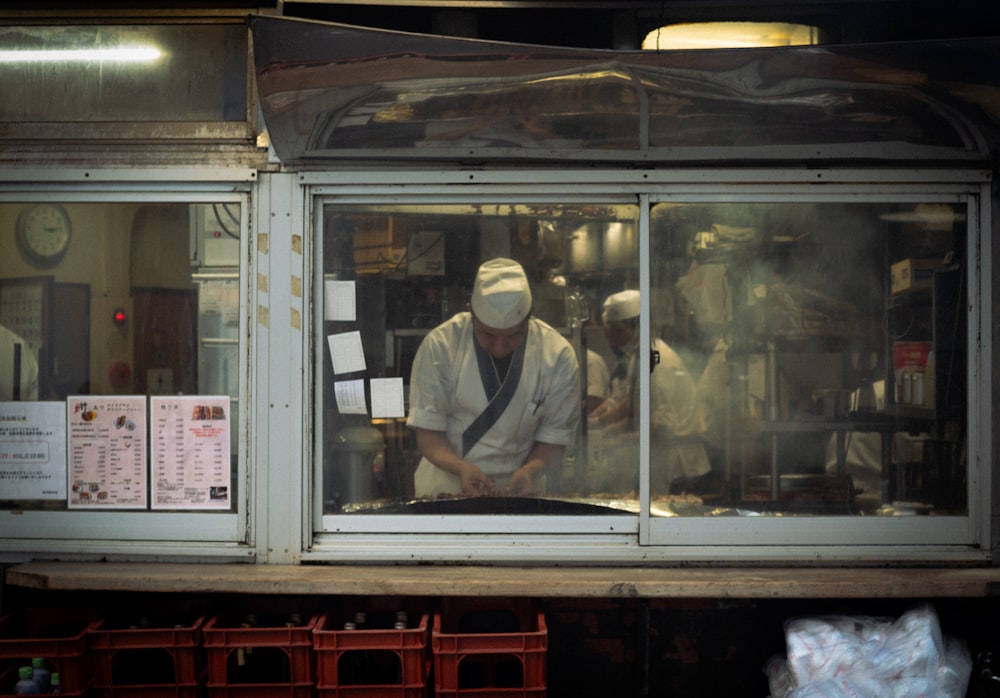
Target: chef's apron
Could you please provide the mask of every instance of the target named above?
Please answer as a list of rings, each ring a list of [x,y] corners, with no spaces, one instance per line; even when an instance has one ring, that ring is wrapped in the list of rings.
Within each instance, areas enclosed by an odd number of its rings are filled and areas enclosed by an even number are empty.
[[[479,373],[488,401],[487,408],[463,431],[461,456],[465,458],[478,442],[497,422],[509,405],[519,385],[523,370],[527,332],[525,338],[514,352],[505,377],[501,382],[492,356],[473,339]],[[422,458],[414,475],[415,489],[418,493],[430,494],[461,493],[461,478],[433,465],[428,459]],[[503,489],[508,483],[512,474],[522,464],[516,464],[509,474],[498,476],[492,475],[497,490]]]

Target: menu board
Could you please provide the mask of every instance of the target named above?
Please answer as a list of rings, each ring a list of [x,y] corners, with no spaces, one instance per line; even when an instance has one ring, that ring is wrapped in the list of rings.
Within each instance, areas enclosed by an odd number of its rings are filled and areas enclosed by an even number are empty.
[[[67,442],[69,469],[69,508],[147,508],[146,417],[146,398],[142,396],[88,396],[71,396],[67,401]]]
[[[151,421],[152,509],[229,509],[231,477],[230,458],[230,397],[224,396],[150,396]]]
[[[66,496],[66,447],[65,430],[66,410],[63,402],[41,402],[18,401],[14,402],[0,402],[0,492],[3,499],[51,499],[64,500]]]

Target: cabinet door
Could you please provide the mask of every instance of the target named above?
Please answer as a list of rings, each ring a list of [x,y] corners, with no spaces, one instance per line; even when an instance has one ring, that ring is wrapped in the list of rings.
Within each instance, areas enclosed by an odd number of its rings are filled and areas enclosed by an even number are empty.
[[[197,346],[197,294],[193,291],[154,289],[133,289],[135,358],[134,390],[138,393],[173,393],[196,394],[198,390],[197,369],[197,355],[193,348]],[[169,386],[157,386],[151,391],[150,376],[158,383],[163,376],[169,376]]]
[[[90,284],[54,283],[53,288],[53,317],[57,319],[52,322],[51,331],[52,362],[51,395],[52,399],[64,400],[68,395],[90,393]]]

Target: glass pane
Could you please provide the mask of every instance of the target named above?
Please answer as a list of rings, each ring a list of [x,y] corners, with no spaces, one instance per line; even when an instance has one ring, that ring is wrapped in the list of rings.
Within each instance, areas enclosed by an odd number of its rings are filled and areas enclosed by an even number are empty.
[[[651,274],[654,298],[651,327],[661,359],[651,375],[651,488],[654,514],[716,515],[750,511],[768,514],[962,514],[967,512],[967,334],[966,217],[963,205],[911,203],[720,204],[660,204],[651,209]]]
[[[997,39],[840,46],[682,51],[599,51],[421,35],[261,16],[251,18],[258,89],[271,142],[283,162],[354,157],[377,148],[399,158],[469,158],[471,154],[492,158],[668,160],[792,159],[941,157],[983,149],[961,114],[976,115],[982,108],[971,89],[949,88],[957,71],[969,83],[993,86],[993,75],[980,71],[997,53]]]
[[[362,206],[328,205],[324,206],[322,402],[322,487],[324,513],[619,513],[623,509],[637,512],[638,432],[625,432],[590,442],[587,412],[609,395],[609,377],[618,359],[601,325],[601,306],[606,296],[638,285],[637,207],[596,203],[584,205],[556,204]],[[501,264],[480,270],[484,261],[511,259],[518,267]],[[488,396],[497,414],[485,418]],[[529,317],[523,292],[525,284],[531,296]],[[534,473],[536,457],[546,466]]]
[[[0,103],[0,122],[15,123],[54,122],[116,122],[245,121],[247,117],[247,32],[244,24],[195,24],[159,26],[29,26],[0,28],[0,93],[19,96]]]
[[[147,203],[140,200],[132,203],[0,202],[0,262],[0,471],[4,484],[3,508],[105,508],[234,511],[239,413],[239,258],[242,206],[238,203]]]

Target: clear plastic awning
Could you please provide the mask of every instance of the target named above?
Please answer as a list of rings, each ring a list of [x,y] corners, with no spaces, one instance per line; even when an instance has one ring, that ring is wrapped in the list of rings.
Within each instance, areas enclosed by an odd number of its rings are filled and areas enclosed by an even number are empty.
[[[265,123],[277,155],[287,164],[314,164],[324,161],[406,159],[474,161],[507,160],[575,160],[659,164],[670,162],[876,161],[895,160],[980,161],[988,157],[1000,118],[1000,83],[994,67],[1000,54],[1000,38],[861,45],[671,52],[582,50],[420,35],[285,18],[253,17],[251,23],[257,80]]]

